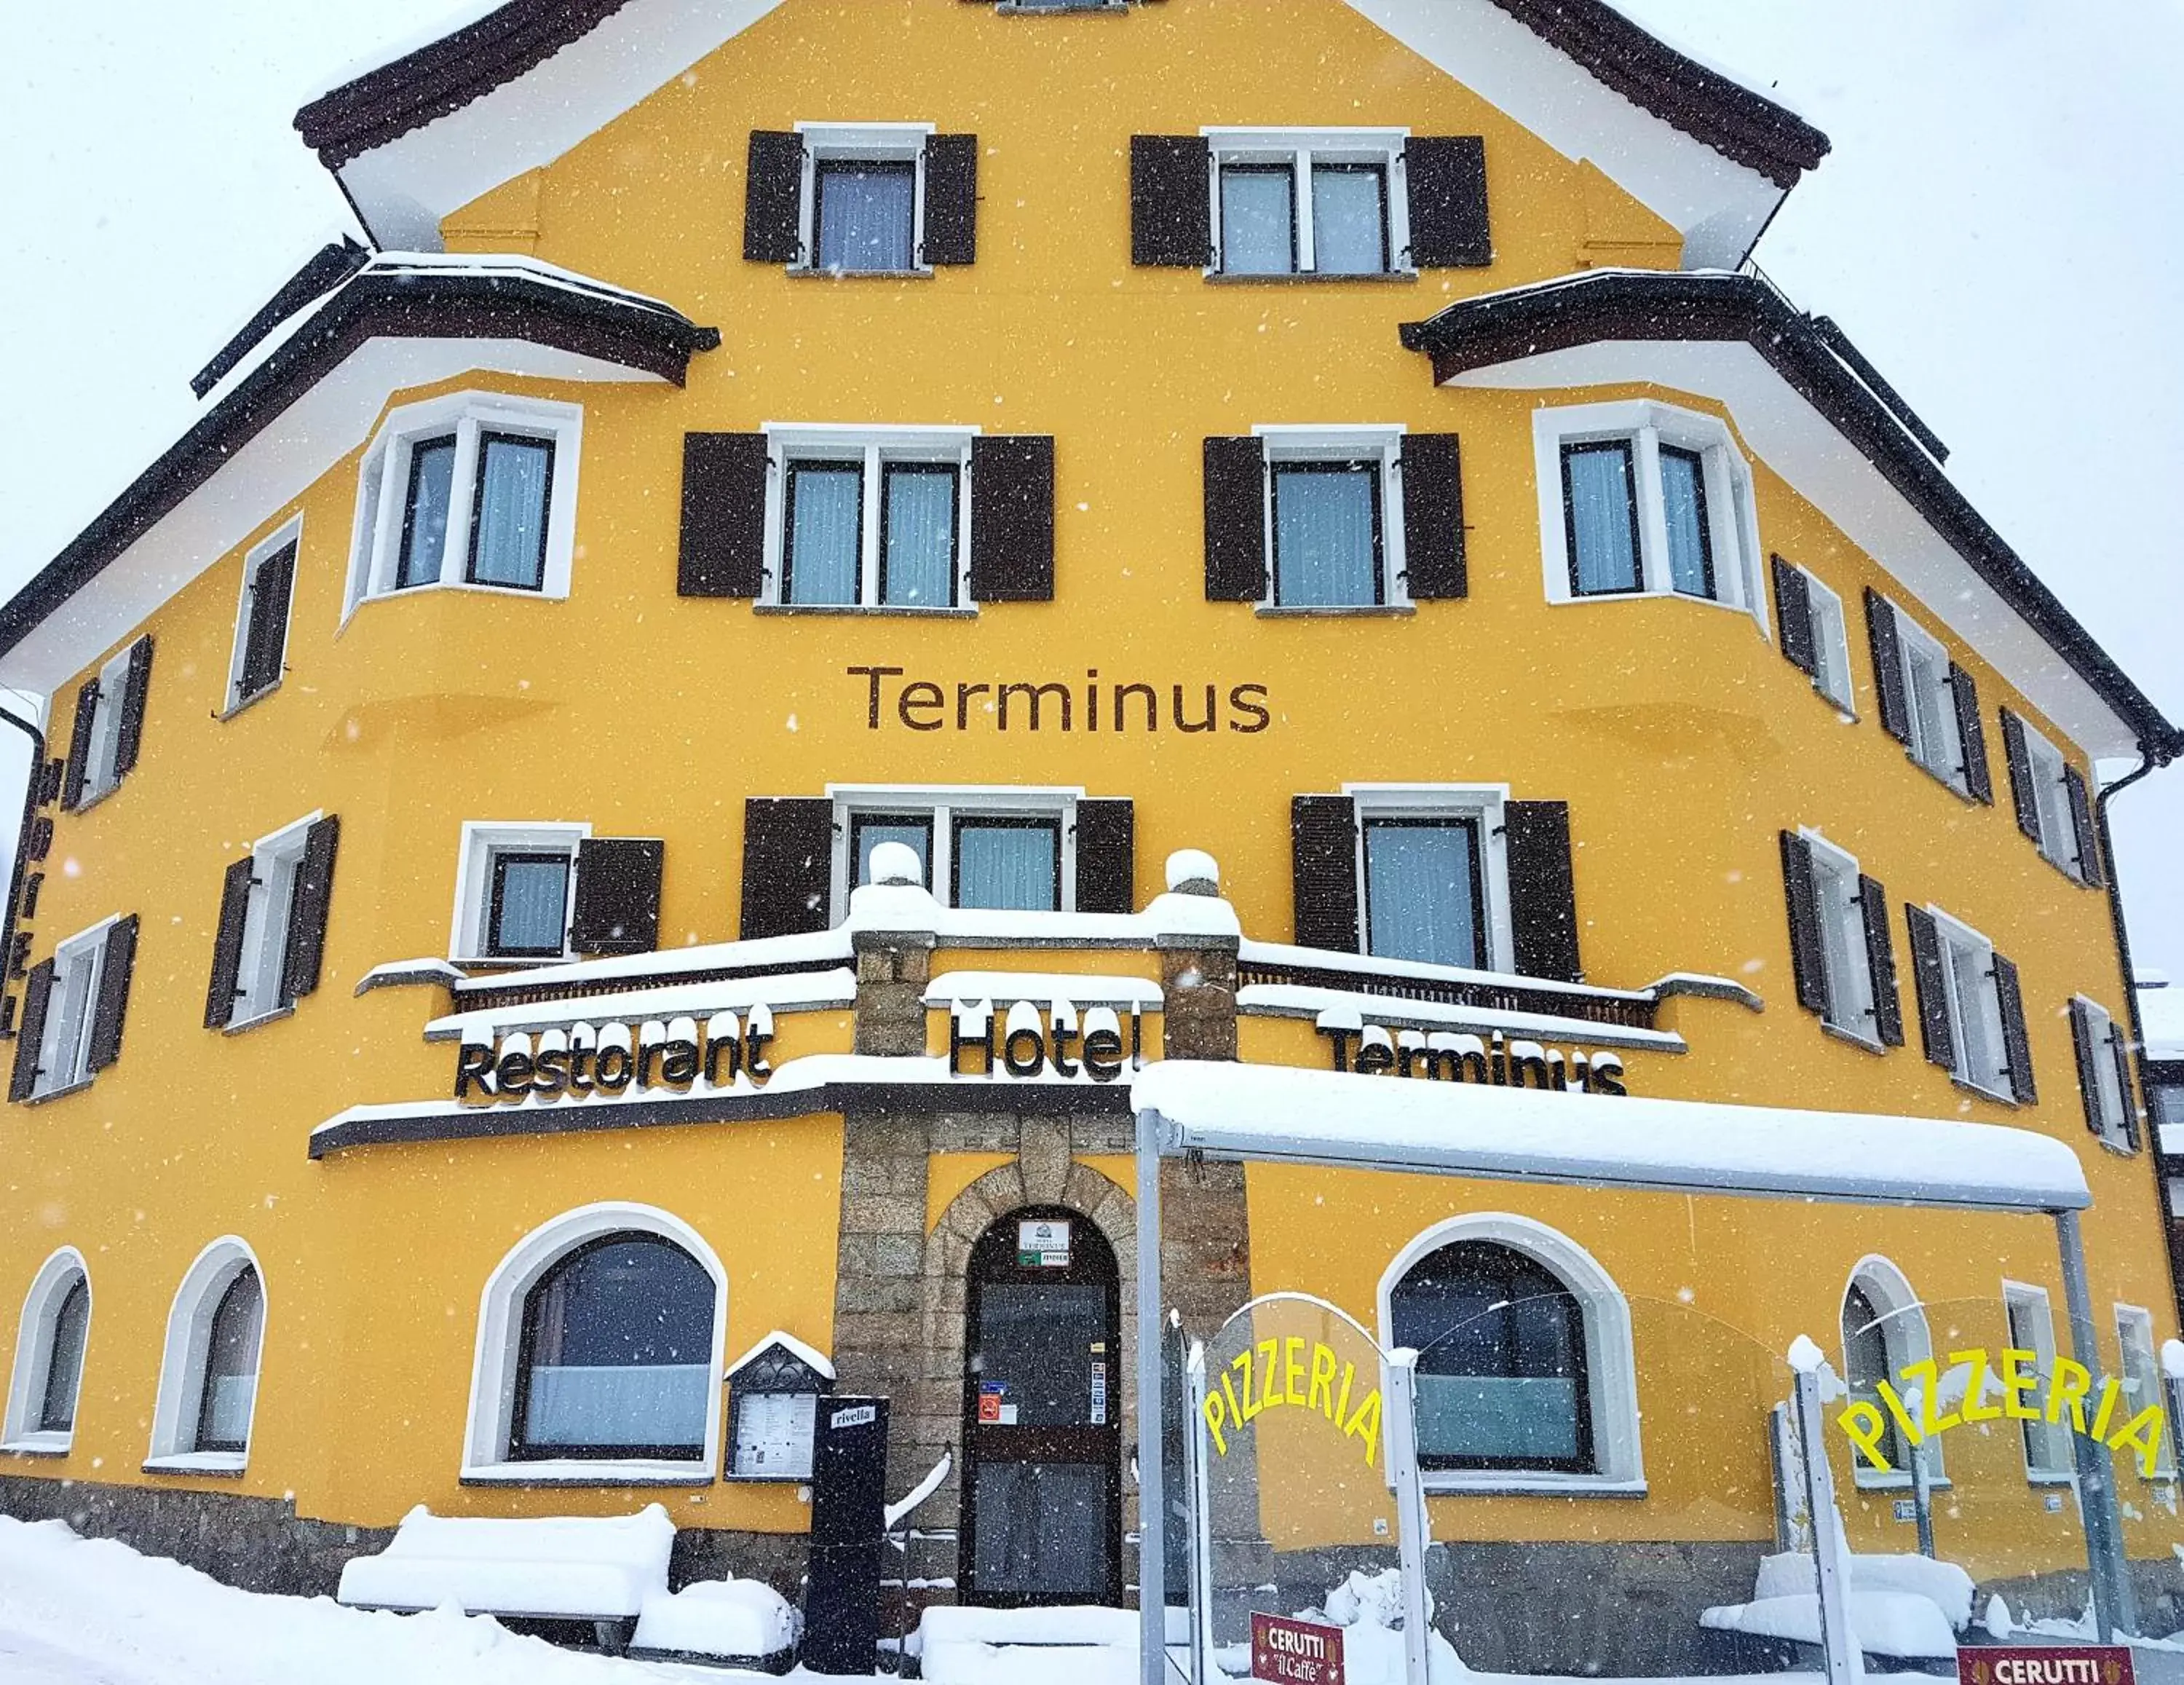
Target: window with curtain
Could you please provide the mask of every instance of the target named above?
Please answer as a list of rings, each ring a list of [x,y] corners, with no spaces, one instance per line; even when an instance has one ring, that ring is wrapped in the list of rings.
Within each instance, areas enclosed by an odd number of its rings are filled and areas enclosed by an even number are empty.
[[[878,597],[883,605],[896,607],[953,607],[956,598],[958,470],[954,463],[888,462],[883,465],[883,533]]]
[[[1224,164],[1220,172],[1222,266],[1226,274],[1290,274],[1297,267],[1295,205],[1295,170],[1291,164]]]
[[[256,1270],[246,1264],[224,1290],[208,1327],[203,1359],[202,1383],[193,1448],[197,1452],[241,1452],[246,1449],[250,1431],[259,1364],[262,1318],[262,1294]]]
[[[504,851],[493,854],[486,948],[489,957],[560,957],[566,951],[571,856],[562,852]]]
[[[54,1314],[36,1424],[38,1431],[66,1433],[73,1431],[84,1360],[90,1308],[88,1282],[81,1274],[75,1275]]]
[[[1624,439],[1567,444],[1563,450],[1563,500],[1573,594],[1585,596],[1635,592],[1643,589],[1632,445]]]
[[[818,268],[836,272],[897,272],[911,271],[915,265],[915,213],[916,166],[913,162],[822,159],[816,167]]]
[[[1279,606],[1359,606],[1380,605],[1385,599],[1383,563],[1382,460],[1375,458],[1274,462],[1272,466],[1274,601]]]
[[[872,850],[883,843],[897,842],[910,847],[917,857],[922,884],[930,889],[933,823],[931,816],[871,814],[857,814],[851,817],[852,856],[856,866],[855,884],[861,885],[872,882],[871,865]]]
[[[452,506],[456,439],[451,435],[413,443],[410,449],[408,483],[403,515],[399,553],[394,583],[398,589],[439,581]]]
[[[634,1232],[610,1236],[579,1247],[549,1268],[526,1297],[510,1454],[514,1459],[638,1458],[693,1461],[704,1457],[710,1391],[716,1287],[705,1269],[677,1246],[655,1236]]]
[[[1390,268],[1385,167],[1373,165],[1315,163],[1311,174],[1316,273],[1325,275],[1368,275],[1385,273]]]
[[[1490,969],[1479,818],[1470,817],[1368,818],[1363,825],[1368,950],[1373,956]]]
[[[1060,907],[1060,822],[1043,817],[966,816],[955,819],[953,830],[954,900],[956,907],[996,910],[1055,911]]]
[[[861,550],[864,468],[862,461],[800,460],[789,464],[784,510],[785,535],[782,589],[783,601],[800,605],[850,605],[860,601],[859,577]]]
[[[1387,274],[1396,268],[1396,232],[1392,220],[1390,182],[1403,142],[1399,132],[1347,131],[1294,137],[1262,131],[1238,131],[1209,137],[1217,162],[1214,209],[1218,222],[1220,273],[1229,276],[1370,276]]]
[[[1659,449],[1664,513],[1671,586],[1679,594],[1712,600],[1716,596],[1713,560],[1708,522],[1702,457],[1700,452],[1663,444]]]
[[[481,434],[479,483],[466,575],[467,581],[536,591],[543,588],[548,516],[554,449],[551,441],[488,432]]]
[[[1562,1280],[1526,1253],[1497,1242],[1467,1240],[1442,1247],[1413,1265],[1390,1295],[1392,1343],[1418,1351],[1418,1448],[1424,1468],[1592,1472],[1596,1469],[1585,1310]]]
[[[1910,1469],[1910,1450],[1892,1414],[1880,1403],[1877,1384],[1884,1380],[1900,1390],[1902,1370],[1914,1361],[1901,1314],[1884,1315],[1868,1283],[1855,1280],[1845,1293],[1841,1316],[1847,1384],[1851,1398],[1870,1404],[1880,1412],[1886,1426],[1880,1444],[1894,1472],[1903,1473]],[[1856,1466],[1861,1473],[1869,1470],[1862,1459]]]

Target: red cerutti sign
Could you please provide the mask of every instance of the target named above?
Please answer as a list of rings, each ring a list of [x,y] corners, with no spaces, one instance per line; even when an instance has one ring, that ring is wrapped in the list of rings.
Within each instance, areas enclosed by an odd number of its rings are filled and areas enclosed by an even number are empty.
[[[1251,1677],[1283,1685],[1345,1685],[1342,1628],[1254,1612],[1251,1616]]]
[[[1959,1685],[2136,1685],[2131,1651],[2121,1646],[2032,1647],[2000,1646],[1960,1649],[1957,1655]]]

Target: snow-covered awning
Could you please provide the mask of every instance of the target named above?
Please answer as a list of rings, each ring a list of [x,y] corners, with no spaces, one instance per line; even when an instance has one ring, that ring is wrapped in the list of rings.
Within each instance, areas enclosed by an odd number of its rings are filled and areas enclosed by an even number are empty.
[[[1649,1098],[1597,1096],[1227,1063],[1166,1061],[1136,1075],[1133,1103],[1162,1119],[1162,1150],[1321,1165],[1665,1191],[2031,1212],[2083,1209],[2092,1202],[2078,1158],[2064,1143],[2025,1130],[1953,1121]]]

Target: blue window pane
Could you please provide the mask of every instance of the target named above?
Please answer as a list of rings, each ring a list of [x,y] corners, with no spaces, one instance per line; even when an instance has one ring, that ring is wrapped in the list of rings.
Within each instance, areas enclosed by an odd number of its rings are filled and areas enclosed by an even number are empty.
[[[1352,165],[1316,166],[1313,172],[1312,204],[1316,271],[1327,275],[1377,274],[1386,271],[1384,173],[1376,166]]]
[[[565,855],[499,855],[494,857],[488,951],[497,956],[558,956],[564,951],[570,860]]]
[[[1369,951],[1374,956],[1482,968],[1485,965],[1477,824],[1466,821],[1376,821],[1366,827],[1366,867]]]
[[[957,824],[955,837],[956,907],[978,909],[1054,911],[1058,909],[1059,829],[1050,823],[967,820]]]
[[[1287,274],[1295,271],[1294,171],[1286,165],[1228,165],[1221,173],[1222,226],[1222,265],[1224,272],[1234,274]]]
[[[402,535],[395,584],[401,589],[439,580],[450,512],[455,440],[451,437],[415,444],[411,449]]]
[[[890,606],[953,607],[956,584],[957,477],[952,465],[889,465],[884,469],[884,546],[882,563],[881,601]]]
[[[481,438],[480,490],[470,560],[470,581],[535,590],[543,588],[549,490],[554,450],[550,442],[488,433]]]
[[[918,860],[921,883],[930,886],[931,820],[914,817],[870,817],[859,816],[851,821],[857,866],[856,884],[861,886],[872,883],[871,858],[873,849],[882,844],[894,841],[911,847]]]
[[[87,1331],[89,1297],[86,1280],[79,1275],[69,1288],[54,1318],[45,1382],[37,1424],[39,1431],[64,1432],[73,1430]]]
[[[1641,586],[1630,444],[1613,441],[1564,447],[1563,460],[1566,522],[1573,593],[1584,595],[1638,590]]]
[[[710,1381],[715,1284],[700,1265],[671,1243],[640,1236],[621,1236],[586,1247],[557,1266],[532,1289],[526,1302],[521,1383],[524,1398],[514,1448],[519,1455],[592,1454],[649,1449],[655,1454],[700,1454],[705,1437]]]
[[[203,1360],[203,1380],[193,1448],[199,1451],[242,1451],[248,1439],[258,1364],[262,1299],[256,1272],[247,1266],[226,1289],[210,1323]]]
[[[861,272],[910,271],[914,265],[913,231],[916,170],[910,163],[838,162],[821,164],[817,170],[818,266],[825,270]]]
[[[1372,605],[1382,600],[1380,572],[1380,464],[1373,459],[1346,462],[1277,465],[1273,472],[1275,533],[1275,601],[1283,605]]]
[[[860,600],[858,577],[861,550],[863,470],[861,464],[805,463],[790,466],[783,600],[797,605],[853,605]]]
[[[1716,594],[1702,463],[1700,453],[1663,446],[1659,451],[1671,581],[1678,593],[1711,599]]]

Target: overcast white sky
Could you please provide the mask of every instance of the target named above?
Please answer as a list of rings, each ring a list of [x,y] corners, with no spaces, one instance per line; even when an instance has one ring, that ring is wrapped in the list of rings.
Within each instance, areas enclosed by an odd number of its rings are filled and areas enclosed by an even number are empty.
[[[1831,313],[1949,444],[1957,482],[2170,715],[2184,720],[2184,580],[2173,501],[2184,480],[2184,186],[2173,138],[2184,98],[2184,0],[1619,0],[1672,40],[1775,90],[1832,137],[1834,155],[1791,196],[1758,258],[1802,307]],[[348,223],[343,199],[289,127],[298,99],[332,70],[445,16],[450,0],[109,0],[97,6],[8,8],[0,16],[0,357],[15,397],[0,410],[0,593],[26,578],[192,420],[187,378],[315,245]],[[2120,796],[2115,810],[2137,958],[2184,973],[2184,766]]]

